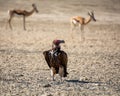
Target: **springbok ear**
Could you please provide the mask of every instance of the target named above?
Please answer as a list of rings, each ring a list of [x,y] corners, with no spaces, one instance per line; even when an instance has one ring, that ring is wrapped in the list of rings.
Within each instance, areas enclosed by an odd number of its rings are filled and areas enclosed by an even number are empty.
[[[92,15],[94,15],[94,11],[92,9],[91,14]]]
[[[88,12],[88,15],[92,16],[91,15],[90,13],[92,12]]]
[[[35,5],[33,2],[32,6],[34,7]]]

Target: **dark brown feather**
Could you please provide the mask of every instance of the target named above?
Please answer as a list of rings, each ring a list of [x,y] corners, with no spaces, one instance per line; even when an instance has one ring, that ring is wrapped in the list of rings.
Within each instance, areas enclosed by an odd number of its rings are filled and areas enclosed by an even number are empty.
[[[43,54],[47,63],[50,69],[51,67],[55,68],[56,72],[57,75],[59,72],[59,68],[62,67],[64,68],[64,73],[63,77],[66,77],[67,75],[67,65],[68,59],[67,55],[64,51],[60,51],[60,52],[57,57],[54,58],[51,54],[49,49],[48,51],[44,51]]]

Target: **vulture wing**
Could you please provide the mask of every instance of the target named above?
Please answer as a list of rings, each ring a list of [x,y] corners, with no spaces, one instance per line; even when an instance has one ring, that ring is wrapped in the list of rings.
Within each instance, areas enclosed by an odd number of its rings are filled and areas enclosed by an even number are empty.
[[[49,49],[48,51],[44,51],[43,54],[47,63],[49,67],[50,68],[51,68],[50,64],[50,60]]]

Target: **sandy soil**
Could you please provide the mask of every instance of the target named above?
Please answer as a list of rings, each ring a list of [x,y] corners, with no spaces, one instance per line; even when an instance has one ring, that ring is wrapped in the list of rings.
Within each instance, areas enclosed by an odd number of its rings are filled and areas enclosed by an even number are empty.
[[[120,0],[28,0],[0,0],[0,96],[120,96],[120,31]],[[69,60],[68,65],[68,70],[69,74],[67,78],[65,78],[63,82],[60,82],[60,79],[58,75],[56,75],[56,81],[51,81],[50,71],[44,59],[42,52],[51,48],[51,42],[55,39],[64,39],[66,43],[62,45],[62,49],[67,52]],[[72,40],[70,33],[70,18],[73,16],[79,15],[84,17],[88,17],[87,12],[92,10],[96,11],[95,12],[95,16],[98,22],[91,22],[85,26],[85,41],[81,43],[81,33],[77,29],[73,36]],[[26,31],[23,30],[23,25],[22,18],[14,18],[12,22],[13,30],[10,30],[7,21],[9,17],[7,13],[9,9],[18,8],[29,10],[32,10],[31,4],[35,2],[40,13],[35,13],[31,16],[26,19]]]

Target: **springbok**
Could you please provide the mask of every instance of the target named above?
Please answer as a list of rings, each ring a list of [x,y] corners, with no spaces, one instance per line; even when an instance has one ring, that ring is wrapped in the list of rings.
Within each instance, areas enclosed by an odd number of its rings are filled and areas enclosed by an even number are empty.
[[[67,77],[67,73],[68,75],[67,70],[67,65],[68,59],[67,54],[63,51],[62,51],[57,55],[56,59],[52,56],[51,51],[52,50],[47,50],[49,51],[44,51],[43,54],[48,65],[51,70],[51,74],[53,81],[54,79],[55,74],[59,74],[61,78],[61,82],[62,81],[62,77]]]
[[[88,12],[89,17],[87,18],[82,17],[80,16],[76,16],[72,17],[70,23],[71,21],[71,29],[72,33],[74,29],[76,26],[79,26],[80,31],[81,29],[81,35],[84,30],[84,26],[90,22],[91,20],[96,21],[94,14],[94,12],[92,11],[90,12]]]
[[[29,11],[18,9],[9,10],[8,13],[9,11],[9,15],[10,17],[8,21],[10,29],[12,29],[11,21],[14,16],[17,15],[23,17],[23,22],[24,30],[26,30],[25,23],[25,21],[26,17],[30,16],[35,12],[37,12],[38,14],[38,12],[37,8],[35,4],[32,4],[33,9],[30,11]]]

